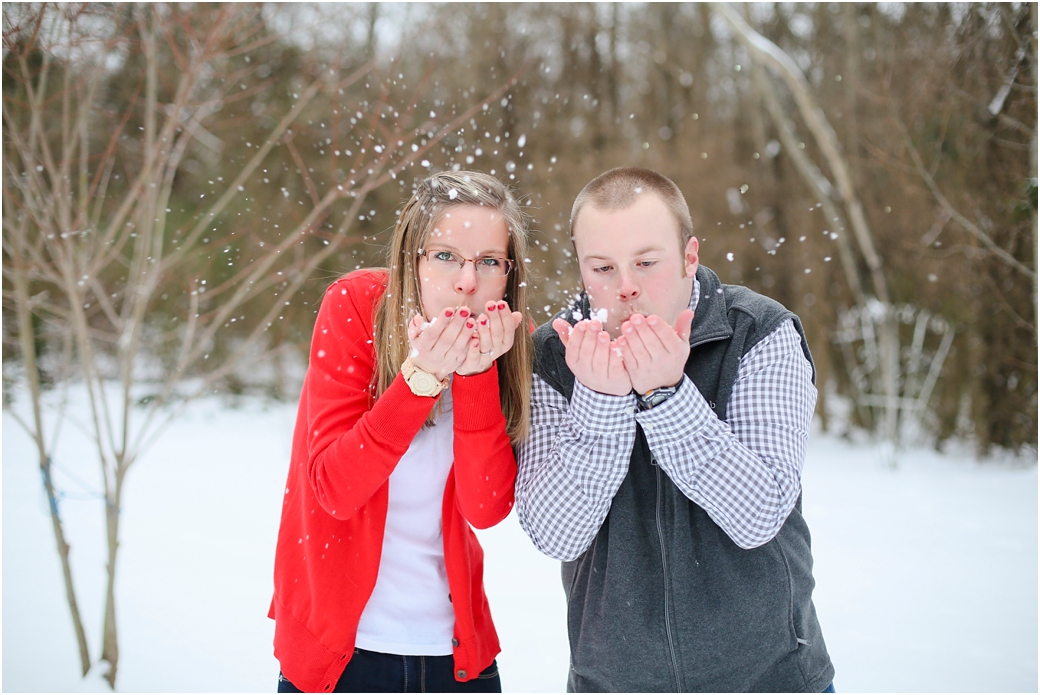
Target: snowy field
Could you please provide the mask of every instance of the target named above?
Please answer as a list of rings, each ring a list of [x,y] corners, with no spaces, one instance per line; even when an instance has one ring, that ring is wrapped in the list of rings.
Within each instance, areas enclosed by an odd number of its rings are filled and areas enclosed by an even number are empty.
[[[874,447],[816,433],[811,441],[804,477],[804,511],[813,533],[817,609],[835,667],[837,691],[1038,691],[1037,468],[1035,457],[979,462],[965,449],[941,455],[924,448],[903,452],[898,471],[881,466]],[[128,475],[118,582],[120,649],[119,691],[275,691],[278,666],[271,653],[273,623],[266,618],[272,586],[272,561],[296,407],[246,402],[234,408],[215,398],[196,403]],[[3,691],[92,691],[103,685],[97,674],[79,679],[75,642],[33,446],[6,411],[3,417]],[[537,554],[512,516],[496,528],[479,533],[486,552],[487,590],[503,645],[499,663],[506,692],[564,690],[568,655],[558,563]],[[67,425],[56,458],[58,485],[67,494],[62,504],[80,602],[94,659],[101,630],[103,563],[102,508],[97,498],[99,476],[87,440]]]

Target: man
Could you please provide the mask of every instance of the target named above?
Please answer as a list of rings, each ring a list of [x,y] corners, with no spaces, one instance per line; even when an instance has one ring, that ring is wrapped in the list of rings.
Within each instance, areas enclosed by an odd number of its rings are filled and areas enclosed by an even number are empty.
[[[617,168],[598,176],[581,191],[572,207],[571,230],[585,290],[574,305],[537,330],[530,438],[519,448],[516,499],[520,523],[541,552],[563,561],[571,657],[568,691],[633,691],[829,691],[834,673],[813,607],[810,538],[800,507],[800,476],[816,394],[811,358],[798,318],[778,303],[742,287],[721,284],[715,273],[698,264],[698,244],[684,197],[672,181],[647,169]]]

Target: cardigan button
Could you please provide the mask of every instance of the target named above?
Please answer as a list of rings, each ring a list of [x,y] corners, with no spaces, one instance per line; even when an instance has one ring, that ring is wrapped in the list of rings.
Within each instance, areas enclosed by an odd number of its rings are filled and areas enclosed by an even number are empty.
[[[453,636],[452,641],[452,646],[454,647],[458,647],[459,645],[459,641],[455,638]]]
[[[458,670],[457,673],[457,677],[460,679],[465,679],[467,674],[468,673],[464,670]]]

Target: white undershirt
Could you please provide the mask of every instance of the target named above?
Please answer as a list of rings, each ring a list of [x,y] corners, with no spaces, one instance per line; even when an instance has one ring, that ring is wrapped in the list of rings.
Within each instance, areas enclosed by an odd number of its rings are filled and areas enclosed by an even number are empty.
[[[376,585],[359,621],[356,647],[382,653],[423,656],[444,656],[453,654],[452,641],[455,618],[450,600],[444,557],[442,526],[442,505],[447,476],[453,462],[453,419],[450,388],[442,393],[434,426],[421,429],[389,478],[389,502],[381,556]]]

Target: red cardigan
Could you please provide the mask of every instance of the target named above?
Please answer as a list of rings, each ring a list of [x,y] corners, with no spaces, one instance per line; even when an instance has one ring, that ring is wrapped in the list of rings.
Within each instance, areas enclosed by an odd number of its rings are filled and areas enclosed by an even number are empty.
[[[436,399],[414,395],[399,374],[378,401],[371,398],[376,358],[373,345],[373,311],[387,284],[386,271],[360,270],[343,277],[327,289],[314,328],[309,365],[300,398],[275,559],[274,596],[269,614],[276,622],[274,646],[284,677],[306,692],[332,691],[353,653],[359,620],[376,582],[388,504],[388,479],[432,409]],[[455,375],[451,389],[454,406],[454,461],[447,478],[442,511],[445,564],[455,618],[453,653],[457,681],[469,681],[490,665],[501,649],[483,589],[483,552],[470,526],[487,528],[503,520],[512,508],[516,465],[500,403],[497,366],[469,378]]]

